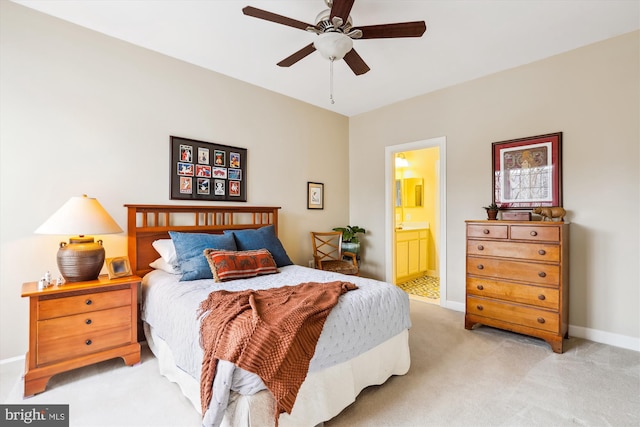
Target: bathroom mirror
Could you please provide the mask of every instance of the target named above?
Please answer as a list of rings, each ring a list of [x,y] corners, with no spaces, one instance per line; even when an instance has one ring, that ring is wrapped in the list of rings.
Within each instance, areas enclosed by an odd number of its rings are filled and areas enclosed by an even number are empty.
[[[423,207],[423,195],[424,187],[422,178],[407,178],[403,180],[404,182],[404,192],[403,196],[402,201],[404,207]]]

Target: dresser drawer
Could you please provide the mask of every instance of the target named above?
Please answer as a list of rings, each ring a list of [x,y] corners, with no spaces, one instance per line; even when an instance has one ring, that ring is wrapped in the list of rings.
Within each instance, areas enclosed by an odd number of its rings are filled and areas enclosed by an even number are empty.
[[[38,365],[50,363],[67,359],[71,356],[78,357],[88,354],[131,343],[132,341],[132,334],[131,327],[127,326],[122,328],[112,328],[105,330],[82,334],[64,337],[57,340],[47,340],[38,345]]]
[[[467,278],[467,294],[488,298],[498,299],[502,300],[531,305],[556,311],[559,311],[559,303],[560,293],[557,288],[549,288],[495,281],[491,280],[472,278]]]
[[[475,240],[468,239],[467,244],[467,255],[478,255],[496,257],[504,257],[524,259],[553,262],[559,262],[560,258],[559,253],[559,246],[552,244],[511,242],[505,241]]]
[[[467,305],[466,309],[467,313],[494,319],[513,324],[514,326],[521,325],[555,333],[559,332],[559,317],[558,313],[542,309],[535,308],[480,298],[474,296],[468,295],[466,300]]]
[[[471,224],[467,226],[467,237],[484,238],[491,238],[508,239],[508,225],[478,224]]]
[[[470,275],[501,279],[513,280],[551,286],[558,286],[560,282],[560,270],[559,265],[506,260],[467,256],[467,273]]]
[[[560,239],[560,228],[558,227],[539,226],[519,225],[512,225],[510,239],[519,240],[547,241],[558,242]]]
[[[89,312],[107,309],[122,306],[131,306],[131,289],[127,289],[99,292],[89,293],[61,298],[54,298],[39,301],[38,314],[38,320]]]
[[[124,306],[116,308],[49,319],[37,322],[37,335],[38,345],[46,344],[50,341],[56,341],[73,335],[90,334],[103,330],[112,328],[131,327],[131,306]]]

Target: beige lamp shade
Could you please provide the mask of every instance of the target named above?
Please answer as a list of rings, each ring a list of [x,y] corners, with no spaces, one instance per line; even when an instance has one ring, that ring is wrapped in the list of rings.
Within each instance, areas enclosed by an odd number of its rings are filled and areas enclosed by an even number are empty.
[[[105,255],[101,240],[94,242],[94,238],[86,235],[109,234],[119,233],[123,231],[97,200],[84,195],[80,197],[73,197],[67,202],[34,232],[38,234],[73,235],[77,237],[71,237],[69,243],[61,242],[57,257],[58,269],[67,282],[77,282],[97,279],[104,263]]]

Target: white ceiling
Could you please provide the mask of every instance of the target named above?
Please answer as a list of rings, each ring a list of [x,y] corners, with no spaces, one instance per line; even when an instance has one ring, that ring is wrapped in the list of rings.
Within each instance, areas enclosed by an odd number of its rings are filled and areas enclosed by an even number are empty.
[[[355,40],[353,46],[372,70],[356,77],[343,61],[336,62],[334,68],[334,105],[329,100],[330,63],[316,52],[289,68],[277,67],[276,63],[313,41],[316,35],[290,27],[246,16],[242,12],[243,7],[249,5],[315,25],[315,16],[326,7],[323,0],[60,0],[13,0],[20,4],[132,43],[347,116],[351,116],[402,100],[531,62],[640,28],[640,2],[636,0],[440,0],[405,1],[357,0],[351,12],[354,26],[425,20],[428,29],[422,38]]]

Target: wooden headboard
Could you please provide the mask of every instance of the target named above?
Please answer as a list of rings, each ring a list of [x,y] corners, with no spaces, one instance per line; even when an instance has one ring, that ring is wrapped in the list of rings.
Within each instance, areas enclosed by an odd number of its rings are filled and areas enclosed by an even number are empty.
[[[152,270],[148,265],[160,256],[151,244],[156,240],[170,238],[168,232],[171,231],[222,234],[224,230],[256,229],[268,225],[274,225],[277,234],[278,228],[278,211],[281,207],[227,206],[194,206],[172,205],[142,205],[126,204],[127,214],[128,255],[133,273],[142,276]]]

